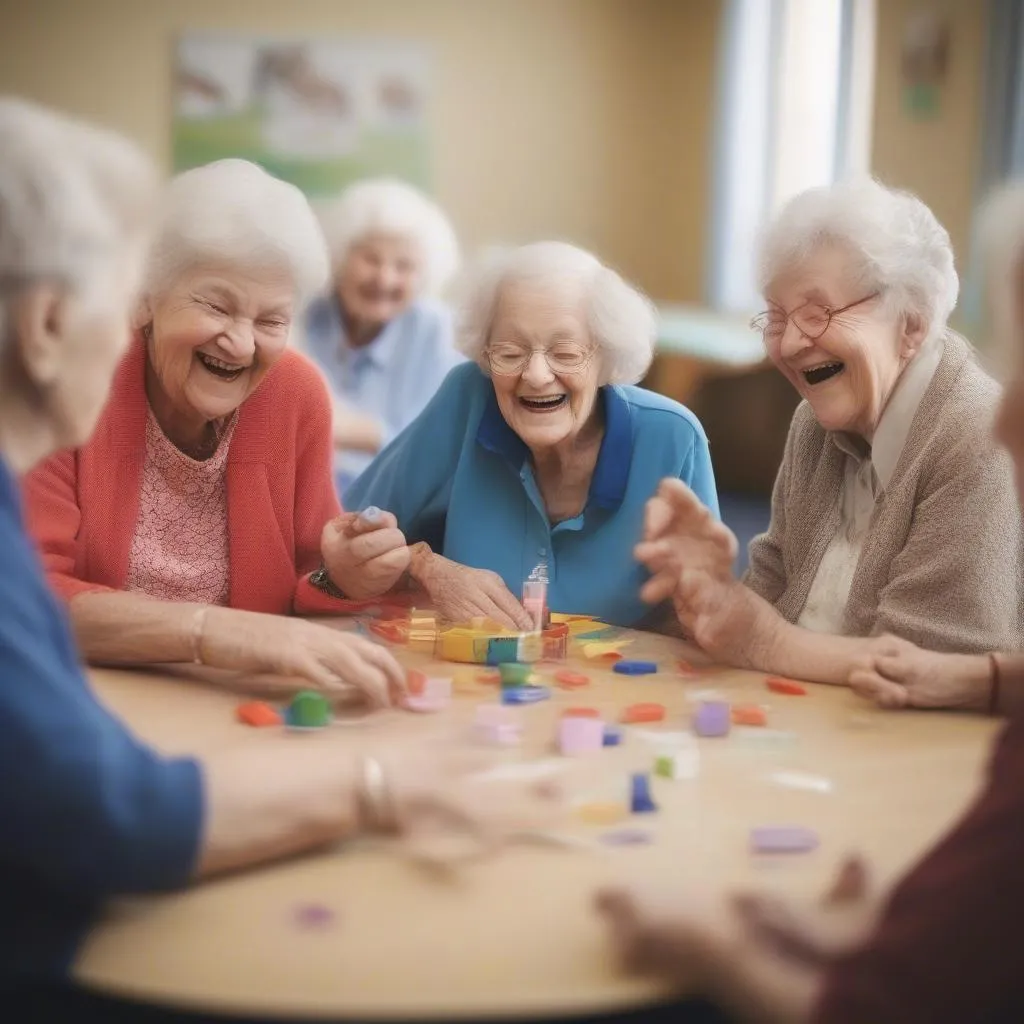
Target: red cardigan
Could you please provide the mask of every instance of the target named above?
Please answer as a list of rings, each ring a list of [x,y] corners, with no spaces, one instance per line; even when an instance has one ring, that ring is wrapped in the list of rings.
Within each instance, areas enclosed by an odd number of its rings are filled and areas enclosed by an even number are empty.
[[[331,403],[320,374],[304,356],[287,350],[240,409],[227,462],[228,519],[230,572],[229,607],[270,613],[335,614],[365,607],[367,603],[332,600],[309,584],[308,575],[320,565],[320,534],[325,523],[342,512],[332,482],[333,441]],[[56,454],[33,469],[22,481],[27,524],[39,547],[52,588],[67,600],[83,592],[124,589],[138,511],[145,454],[147,403],[144,385],[146,358],[144,343],[137,338],[117,369],[109,397],[94,434],[82,448]]]

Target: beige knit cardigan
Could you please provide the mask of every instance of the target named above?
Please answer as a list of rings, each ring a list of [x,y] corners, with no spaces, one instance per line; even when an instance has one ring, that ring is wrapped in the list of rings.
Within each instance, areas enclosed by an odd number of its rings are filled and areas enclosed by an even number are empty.
[[[856,568],[844,616],[844,633],[853,637],[892,633],[935,650],[973,652],[1024,648],[1024,593],[1022,515],[1016,500],[1012,462],[992,439],[992,421],[1001,393],[998,384],[979,367],[970,344],[952,332],[946,334],[943,356],[916,413],[888,488],[879,496]],[[780,470],[774,486],[769,530],[752,541],[746,584],[771,603],[790,623],[798,620],[826,548],[840,526],[840,500],[845,458],[804,401],[794,414]]]

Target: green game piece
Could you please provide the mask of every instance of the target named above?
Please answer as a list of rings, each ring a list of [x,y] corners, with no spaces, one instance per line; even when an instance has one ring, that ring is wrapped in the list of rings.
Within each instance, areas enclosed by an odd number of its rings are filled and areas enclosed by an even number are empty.
[[[529,664],[511,663],[503,663],[498,666],[502,687],[521,686],[528,684],[532,675],[532,668]]]
[[[656,756],[654,768],[655,774],[663,777],[670,778],[674,778],[675,767],[674,758],[670,755],[662,755],[657,757]]]
[[[286,711],[286,721],[287,725],[298,728],[318,728],[328,726],[332,719],[332,715],[329,703],[321,694],[311,691],[302,691],[294,696]]]

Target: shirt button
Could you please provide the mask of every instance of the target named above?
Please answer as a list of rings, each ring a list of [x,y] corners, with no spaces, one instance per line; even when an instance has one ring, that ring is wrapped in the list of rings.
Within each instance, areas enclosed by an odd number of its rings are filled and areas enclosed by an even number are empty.
[[[546,556],[547,552],[547,551],[546,547],[541,547],[539,548],[538,549],[538,555],[544,557],[542,556]]]

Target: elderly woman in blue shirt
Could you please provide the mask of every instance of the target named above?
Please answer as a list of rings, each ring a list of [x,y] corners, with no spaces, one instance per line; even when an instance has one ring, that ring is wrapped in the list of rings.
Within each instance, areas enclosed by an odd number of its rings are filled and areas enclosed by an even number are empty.
[[[226,747],[203,759],[163,755],[142,743],[99,702],[85,680],[67,616],[49,589],[38,557],[24,527],[16,478],[56,450],[79,447],[97,424],[116,367],[130,340],[128,327],[154,222],[158,192],[151,166],[127,140],[25,103],[0,97],[0,405],[0,779],[0,990],[8,1020],[81,1020],[82,1009],[97,1009],[95,1020],[128,1019],[64,986],[78,945],[109,899],[118,895],[156,891],[321,846],[360,832],[468,824],[488,841],[499,837],[502,815],[517,829],[542,807],[543,792],[517,786],[527,805],[508,803],[473,780],[436,764],[436,752],[360,756],[341,735],[298,746],[274,735],[261,744]],[[390,675],[400,682],[401,667],[387,654]]]
[[[454,348],[450,310],[435,298],[459,266],[457,237],[443,210],[413,187],[397,180],[375,179],[354,183],[323,209],[322,223],[332,256],[333,292],[310,306],[303,345],[325,374],[335,400],[336,484],[341,497],[378,451],[418,416],[452,367],[462,360]]]
[[[656,329],[653,307],[633,288],[591,254],[564,243],[541,242],[504,253],[486,269],[468,298],[458,346],[473,361],[452,371],[421,415],[379,456],[348,492],[351,508],[379,506],[393,511],[412,548],[410,573],[440,613],[457,622],[483,614],[507,626],[529,628],[531,620],[517,597],[526,579],[546,580],[551,610],[589,614],[620,625],[658,624],[639,594],[647,572],[634,560],[633,549],[642,532],[645,502],[664,476],[680,478],[717,513],[717,499],[707,440],[698,420],[681,404],[631,385],[645,374],[652,358]]]

